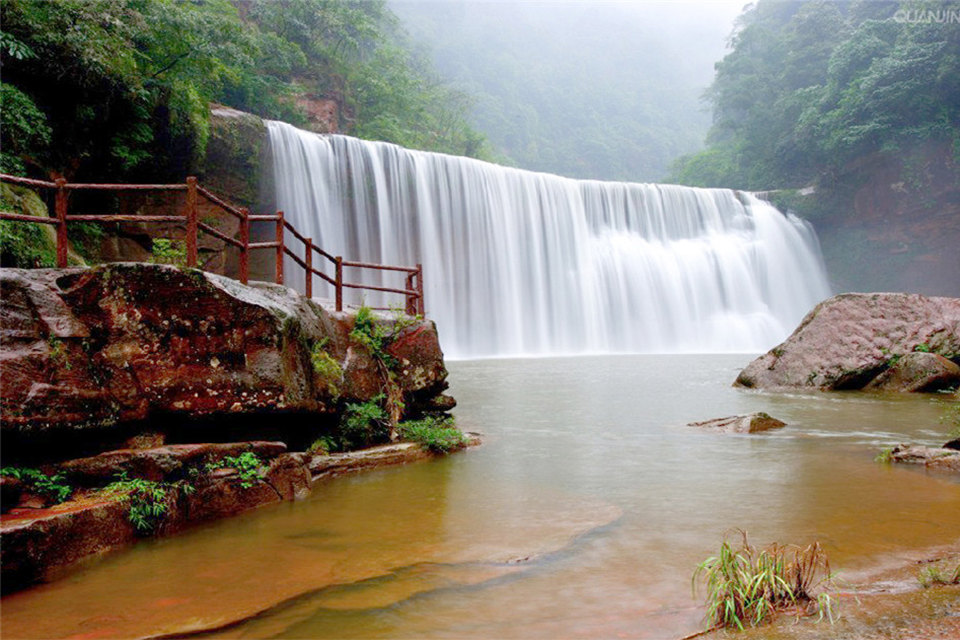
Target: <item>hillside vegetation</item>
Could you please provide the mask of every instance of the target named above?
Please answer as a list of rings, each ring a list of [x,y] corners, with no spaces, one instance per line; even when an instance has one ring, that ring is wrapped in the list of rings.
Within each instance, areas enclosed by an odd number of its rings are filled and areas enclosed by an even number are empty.
[[[717,65],[716,76],[706,96],[714,109],[707,150],[678,160],[672,178],[685,184],[761,190],[804,186],[811,183],[829,184],[830,180],[857,159],[875,153],[893,155],[928,141],[949,142],[956,157],[960,159],[960,25],[937,20],[938,15],[957,6],[947,2],[890,2],[867,0],[844,2],[821,0],[794,2],[761,0],[742,14],[731,42],[733,50]]]
[[[322,96],[340,104],[340,131],[366,138],[390,141],[410,147],[470,155],[482,154],[483,140],[464,120],[467,98],[437,79],[426,60],[413,53],[397,20],[381,0],[193,0],[4,0],[0,17],[0,52],[3,58],[2,107],[2,171],[43,176],[63,175],[71,179],[140,180],[180,177],[201,165],[209,132],[209,103],[215,101],[266,117],[302,124],[306,116],[296,100],[300,96]]]

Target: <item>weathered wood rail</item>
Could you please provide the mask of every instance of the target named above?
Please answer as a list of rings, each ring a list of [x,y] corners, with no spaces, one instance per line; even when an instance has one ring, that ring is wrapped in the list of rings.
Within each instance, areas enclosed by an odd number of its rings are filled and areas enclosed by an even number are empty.
[[[203,232],[239,250],[239,280],[246,285],[249,281],[250,251],[272,249],[275,253],[275,283],[284,284],[284,255],[289,256],[305,273],[305,295],[312,298],[314,275],[334,287],[336,311],[343,309],[343,292],[346,288],[404,295],[406,313],[410,315],[425,315],[422,265],[400,266],[348,261],[325,251],[299,232],[285,219],[282,211],[268,215],[253,215],[245,208],[237,207],[200,185],[195,177],[188,177],[183,184],[110,184],[68,183],[64,178],[51,182],[0,173],[0,182],[51,190],[54,194],[54,217],[40,217],[0,211],[0,220],[51,225],[56,229],[56,259],[58,267],[66,267],[68,254],[68,222],[107,224],[121,222],[154,223],[183,223],[187,267],[198,268],[198,236]],[[73,215],[68,212],[68,193],[81,190],[116,191],[184,191],[186,195],[182,215]],[[344,281],[344,268],[400,272],[406,274],[405,288],[398,288]],[[239,221],[239,238],[235,238],[200,220],[198,214],[200,197]],[[250,242],[250,222],[275,222],[275,239],[267,242]],[[314,253],[320,257],[320,264],[332,265],[333,276],[315,266]],[[296,239],[299,252],[291,249],[289,237]]]

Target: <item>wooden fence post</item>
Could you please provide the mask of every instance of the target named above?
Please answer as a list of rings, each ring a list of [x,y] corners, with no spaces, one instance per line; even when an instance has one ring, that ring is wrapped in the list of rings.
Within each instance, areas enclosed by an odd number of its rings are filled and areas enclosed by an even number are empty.
[[[312,261],[313,247],[312,238],[306,238],[305,241],[306,244],[305,251],[306,277],[305,282],[305,295],[308,299],[312,299],[312,282],[313,276],[312,267]]]
[[[405,293],[405,313],[410,316],[416,315],[417,311],[417,299],[415,293]],[[414,290],[414,281],[415,273],[409,271],[406,276],[405,285],[405,289],[409,292]]]
[[[186,190],[186,257],[187,267],[192,268],[196,268],[198,263],[198,210],[197,187],[197,178],[189,175],[186,179],[187,192]]]
[[[422,264],[418,263],[416,264],[417,271],[417,281],[418,303],[418,307],[419,315],[425,316],[425,307],[423,281],[423,273]]]
[[[276,253],[276,284],[284,284],[284,268],[283,264],[284,260],[284,214],[282,210],[277,212],[278,219],[276,223],[276,240],[277,244]]]
[[[58,220],[57,231],[57,266],[61,268],[67,267],[68,261],[68,243],[67,222],[66,218],[67,214],[67,193],[65,187],[67,181],[63,178],[56,178],[55,211]]]
[[[246,208],[241,208],[242,217],[240,221],[240,241],[242,245],[240,249],[240,259],[239,263],[240,277],[240,281],[244,284],[248,284],[249,274],[249,257],[250,229],[249,210]]]
[[[342,311],[343,308],[342,295],[343,274],[342,276],[343,265],[342,264],[343,260],[341,256],[337,256],[335,260],[335,289],[336,311]]]

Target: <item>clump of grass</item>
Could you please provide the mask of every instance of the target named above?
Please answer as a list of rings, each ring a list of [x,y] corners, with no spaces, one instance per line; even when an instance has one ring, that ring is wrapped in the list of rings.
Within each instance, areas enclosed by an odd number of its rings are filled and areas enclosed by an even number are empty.
[[[946,568],[941,564],[932,564],[922,569],[918,577],[918,580],[923,588],[928,588],[935,586],[955,585],[960,584],[960,564],[953,570]]]
[[[880,451],[874,459],[874,461],[879,463],[886,464],[890,464],[893,459],[893,455],[894,447],[886,447]]]
[[[806,547],[774,544],[759,550],[749,544],[745,532],[739,531],[741,539],[738,548],[726,540],[722,543],[719,554],[700,563],[693,575],[694,592],[700,582],[704,583],[706,588],[707,618],[717,627],[735,627],[742,630],[745,625],[757,626],[783,610],[796,607],[807,609],[814,608],[821,618],[827,617],[834,622],[834,599],[826,591],[814,597],[814,589],[831,582],[829,562],[820,544],[816,542]]]
[[[454,425],[454,419],[450,416],[428,416],[418,420],[410,420],[402,422],[398,425],[398,431],[404,439],[422,444],[432,451],[438,453],[446,453],[462,447],[466,442],[466,436]]]

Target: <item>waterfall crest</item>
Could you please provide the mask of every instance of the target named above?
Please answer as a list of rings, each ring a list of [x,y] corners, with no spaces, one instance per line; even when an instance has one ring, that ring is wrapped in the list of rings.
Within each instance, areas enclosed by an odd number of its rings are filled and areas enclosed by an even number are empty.
[[[467,158],[424,152],[338,135],[316,135],[279,122],[268,122],[276,205],[299,230],[329,252],[353,260],[405,265],[423,263],[427,314],[437,322],[443,347],[449,358],[627,352],[762,352],[785,338],[813,305],[830,294],[813,228],[748,193],[670,185],[584,181],[499,166]],[[373,306],[403,305],[397,296],[385,300],[367,292],[364,301]],[[291,264],[284,270],[302,285],[302,271]],[[403,288],[402,276],[380,279],[383,284]],[[316,296],[333,296],[317,278]],[[362,281],[377,283],[367,271]]]

